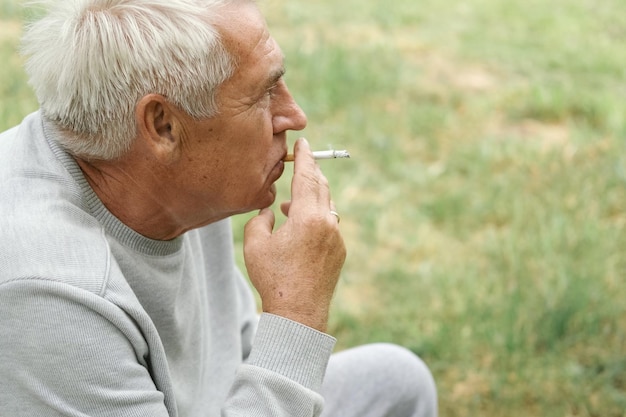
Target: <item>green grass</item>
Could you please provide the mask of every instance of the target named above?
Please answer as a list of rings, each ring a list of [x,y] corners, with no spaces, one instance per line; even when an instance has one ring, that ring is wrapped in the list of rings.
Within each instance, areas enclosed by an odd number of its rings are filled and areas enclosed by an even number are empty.
[[[409,347],[429,363],[439,384],[441,416],[626,416],[626,140],[626,4],[621,0],[557,0],[550,2],[535,0],[475,0],[317,1],[266,0],[262,3],[271,29],[286,54],[289,86],[310,118],[304,134],[316,148],[345,147],[354,155],[351,161],[320,162],[331,184],[349,254],[335,298],[331,328],[341,348],[367,342],[390,341]],[[0,53],[6,65],[0,66],[0,127],[7,128],[36,107],[13,49],[17,39],[16,21],[26,15],[6,1],[0,7]],[[241,232],[248,215],[234,218],[238,252],[241,248]],[[288,175],[279,182],[280,200],[288,199]]]

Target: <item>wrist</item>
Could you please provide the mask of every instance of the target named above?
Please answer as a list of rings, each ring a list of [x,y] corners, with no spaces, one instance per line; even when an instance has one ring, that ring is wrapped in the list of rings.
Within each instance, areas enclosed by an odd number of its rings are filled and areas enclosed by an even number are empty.
[[[326,333],[328,325],[329,313],[329,308],[321,308],[318,306],[307,308],[300,304],[297,308],[282,308],[279,306],[267,306],[263,302],[263,312],[266,313],[276,315],[301,324],[321,332]]]

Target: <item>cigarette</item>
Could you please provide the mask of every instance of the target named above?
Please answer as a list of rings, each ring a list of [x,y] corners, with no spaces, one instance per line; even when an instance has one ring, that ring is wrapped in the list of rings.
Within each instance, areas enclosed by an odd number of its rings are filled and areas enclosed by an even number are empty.
[[[346,158],[350,158],[349,152],[345,150],[326,150],[324,151],[313,151],[313,155],[315,160],[326,159]],[[288,154],[284,159],[285,162],[290,162],[294,161],[294,154]]]

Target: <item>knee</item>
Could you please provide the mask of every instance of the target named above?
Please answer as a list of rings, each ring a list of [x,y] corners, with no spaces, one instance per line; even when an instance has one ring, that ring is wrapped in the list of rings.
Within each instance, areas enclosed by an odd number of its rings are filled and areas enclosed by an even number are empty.
[[[380,364],[384,366],[387,382],[394,391],[402,397],[397,406],[399,410],[408,410],[404,412],[398,412],[397,415],[407,415],[425,417],[436,416],[438,412],[436,384],[430,370],[423,360],[408,349],[394,344],[382,343],[370,346],[378,351],[377,355],[380,359]]]
[[[437,413],[437,392],[432,374],[422,359],[403,347],[385,343],[378,343],[359,346],[336,354],[331,357],[324,387],[324,395],[327,401],[327,411],[325,415],[423,417],[435,417]],[[353,398],[350,408],[353,412],[345,412],[345,398]]]

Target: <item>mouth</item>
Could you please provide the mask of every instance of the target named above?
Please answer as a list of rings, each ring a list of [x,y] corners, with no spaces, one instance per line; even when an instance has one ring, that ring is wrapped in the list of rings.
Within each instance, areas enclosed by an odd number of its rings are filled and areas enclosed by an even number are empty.
[[[283,159],[281,158],[275,165],[270,174],[270,179],[271,183],[273,183],[279,179],[282,175],[284,171],[285,167],[285,165]]]

